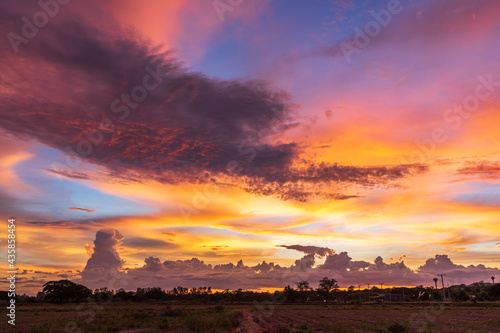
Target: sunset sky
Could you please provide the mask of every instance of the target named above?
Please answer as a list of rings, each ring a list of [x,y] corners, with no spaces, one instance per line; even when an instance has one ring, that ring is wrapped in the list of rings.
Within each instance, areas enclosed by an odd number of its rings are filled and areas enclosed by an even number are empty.
[[[132,288],[211,285],[214,289],[274,289],[306,279],[314,286],[323,275],[335,278],[342,287],[359,284],[432,285],[435,274],[446,273],[448,284],[469,283],[500,275],[500,44],[500,2],[493,0],[403,0],[399,1],[343,0],[287,1],[283,0],[149,1],[116,0],[70,1],[45,0],[28,2],[2,1],[0,5],[0,190],[1,219],[16,218],[19,292],[36,293],[46,281],[67,278],[91,287]],[[2,247],[7,247],[5,226]],[[6,258],[0,268],[6,271]]]

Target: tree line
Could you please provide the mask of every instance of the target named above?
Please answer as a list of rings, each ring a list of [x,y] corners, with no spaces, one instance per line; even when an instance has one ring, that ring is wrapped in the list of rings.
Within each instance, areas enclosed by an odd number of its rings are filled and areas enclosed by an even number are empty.
[[[317,288],[312,288],[307,280],[297,282],[295,286],[286,285],[283,289],[272,292],[247,291],[242,289],[213,291],[210,286],[195,287],[189,288],[179,286],[169,290],[164,290],[160,287],[138,288],[134,291],[127,291],[123,289],[111,290],[105,287],[93,290],[69,280],[49,281],[43,285],[43,289],[35,296],[20,295],[16,296],[20,302],[46,302],[63,303],[91,301],[100,302],[138,302],[152,300],[164,301],[227,302],[265,302],[263,301],[296,303],[313,302],[377,302],[390,300],[405,301],[433,301],[446,299],[454,301],[491,301],[500,300],[500,284],[486,284],[481,281],[468,286],[464,284],[442,289],[435,287],[428,287],[418,286],[410,288],[405,287],[385,288],[372,287],[371,289],[363,289],[352,286],[344,290],[339,289],[336,279],[325,277],[319,281]],[[4,300],[8,299],[6,292],[0,292],[0,299]]]

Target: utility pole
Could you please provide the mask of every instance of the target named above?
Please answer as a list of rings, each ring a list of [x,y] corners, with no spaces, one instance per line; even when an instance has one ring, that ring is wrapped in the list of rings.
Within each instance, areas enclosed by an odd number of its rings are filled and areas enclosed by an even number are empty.
[[[443,298],[444,302],[446,300],[445,287],[444,282],[444,278],[442,278],[446,275],[444,274],[438,274],[439,277],[440,275],[442,282],[443,294]]]
[[[359,296],[360,302],[361,300],[361,293],[360,289],[361,285],[358,285]]]

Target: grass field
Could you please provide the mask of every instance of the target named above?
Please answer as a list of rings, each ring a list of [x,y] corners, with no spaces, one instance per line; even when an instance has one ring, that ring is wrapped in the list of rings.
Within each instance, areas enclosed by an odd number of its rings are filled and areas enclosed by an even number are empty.
[[[487,303],[475,304],[469,303],[440,305],[439,303],[373,304],[342,305],[330,304],[252,304],[198,305],[155,303],[114,303],[101,305],[88,303],[83,305],[73,304],[18,304],[16,314],[16,325],[15,329],[4,319],[0,325],[0,329],[5,332],[165,332],[353,332],[500,332],[500,303]]]

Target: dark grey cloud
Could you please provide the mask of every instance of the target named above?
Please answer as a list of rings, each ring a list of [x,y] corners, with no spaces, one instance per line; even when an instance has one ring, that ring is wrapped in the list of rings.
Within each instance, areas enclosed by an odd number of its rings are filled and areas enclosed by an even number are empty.
[[[51,173],[75,179],[88,180],[89,176],[83,172],[71,169],[81,160],[105,166],[109,172],[107,176],[125,184],[149,179],[165,183],[195,182],[234,183],[251,193],[259,195],[275,195],[284,200],[306,201],[311,198],[342,200],[359,197],[356,193],[340,193],[336,190],[315,188],[318,183],[327,184],[344,183],[365,186],[376,184],[390,185],[413,174],[427,171],[426,166],[414,165],[361,167],[303,161],[298,158],[305,147],[299,142],[283,142],[266,140],[281,138],[286,131],[301,125],[295,118],[296,108],[289,94],[265,82],[245,79],[223,80],[188,70],[172,53],[155,46],[130,30],[124,31],[110,20],[106,26],[97,26],[88,18],[67,9],[56,16],[15,55],[7,39],[0,49],[3,89],[0,93],[0,127],[22,139],[34,139],[68,154],[67,168],[49,169]],[[0,5],[0,33],[19,31],[20,17],[39,9],[36,5],[3,1]],[[306,167],[297,168],[297,163]]]
[[[282,247],[288,249],[294,250],[305,253],[306,254],[314,254],[319,256],[322,257],[326,255],[331,255],[335,253],[335,251],[327,247],[308,246],[296,245],[278,245],[278,247]]]

